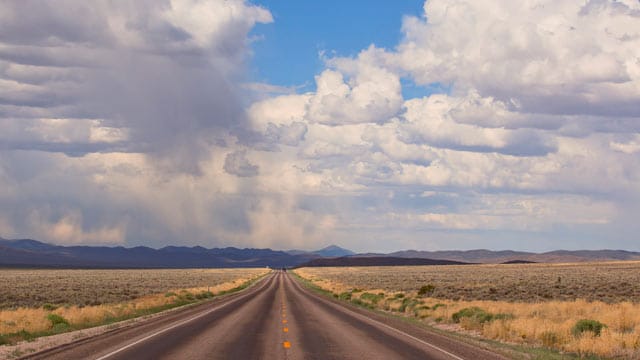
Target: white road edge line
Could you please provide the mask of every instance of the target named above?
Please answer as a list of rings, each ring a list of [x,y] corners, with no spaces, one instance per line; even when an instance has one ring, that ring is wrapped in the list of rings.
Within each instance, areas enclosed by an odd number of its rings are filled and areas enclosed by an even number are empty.
[[[158,335],[168,331],[202,317],[229,305],[241,299],[247,298],[250,294],[246,294],[236,298],[226,303],[206,311],[188,319],[175,324],[167,328],[163,329],[127,345],[120,348],[100,357],[94,360],[103,360],[134,346]],[[264,286],[262,287],[266,286],[266,282]]]
[[[388,329],[392,330],[397,333],[405,336],[424,345],[425,345],[443,353],[457,360],[466,360],[460,357],[445,350],[439,347],[402,331],[393,327],[373,319],[367,316],[353,311],[345,307],[341,307],[341,310],[355,316],[381,326]],[[326,300],[319,297],[316,297],[326,303],[336,305],[335,303]],[[296,281],[292,281],[299,287],[302,286]]]

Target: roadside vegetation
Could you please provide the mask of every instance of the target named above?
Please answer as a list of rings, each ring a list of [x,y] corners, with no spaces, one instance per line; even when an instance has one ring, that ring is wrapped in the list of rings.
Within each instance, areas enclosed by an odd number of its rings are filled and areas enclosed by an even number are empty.
[[[541,265],[493,265],[333,268],[304,268],[295,270],[297,275],[336,297],[368,308],[390,312],[425,322],[437,328],[456,331],[504,343],[576,354],[580,357],[634,359],[640,358],[640,306],[635,285],[628,285],[640,275],[640,262],[628,263]],[[589,288],[599,283],[605,289],[616,289],[614,296],[605,296],[603,301],[593,295],[581,297],[584,293],[576,285],[571,285],[573,296],[565,300],[565,294],[557,291],[558,277],[568,283],[590,283]],[[507,291],[504,287],[513,286],[515,281],[522,285],[514,291]],[[540,296],[544,284],[557,290],[546,289],[546,297]],[[479,289],[482,284],[489,289]]]
[[[244,289],[254,281],[268,273],[269,269],[190,269],[188,270],[3,270],[0,274],[0,293],[3,297],[4,308],[0,310],[0,345],[11,344],[38,337],[112,323],[202,301],[211,298]],[[33,280],[32,285],[26,288],[38,290],[37,298],[26,302],[29,306],[17,300],[13,303],[7,302],[7,298],[19,298],[23,295],[15,288],[25,288],[24,284],[10,283],[5,279],[20,277],[25,281]],[[38,287],[38,282],[44,278],[53,281],[52,286]],[[63,298],[56,290],[62,289],[62,294],[69,294],[65,289],[72,288],[73,297]],[[120,289],[124,286],[128,287],[127,295]],[[113,296],[119,292],[122,296]],[[93,289],[88,293],[87,288]]]

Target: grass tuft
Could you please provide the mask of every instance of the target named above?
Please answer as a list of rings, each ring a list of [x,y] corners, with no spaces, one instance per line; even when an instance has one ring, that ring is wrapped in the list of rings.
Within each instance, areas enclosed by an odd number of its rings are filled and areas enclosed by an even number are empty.
[[[463,318],[469,318],[480,324],[494,320],[494,315],[478,307],[471,307],[469,308],[465,308],[453,314],[452,317],[453,322],[460,323]]]
[[[573,335],[576,337],[582,336],[581,335],[586,332],[591,332],[596,336],[600,336],[602,329],[607,326],[596,320],[586,319],[580,319],[574,326],[572,330]]]
[[[63,332],[68,330],[70,326],[70,323],[63,317],[57,314],[52,313],[47,315],[47,321],[48,319],[51,323],[51,331],[54,333],[58,333]]]

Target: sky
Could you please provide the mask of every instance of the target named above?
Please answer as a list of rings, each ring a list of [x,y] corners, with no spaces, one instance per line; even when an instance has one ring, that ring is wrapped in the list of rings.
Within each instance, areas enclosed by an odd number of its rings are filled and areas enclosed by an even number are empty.
[[[315,249],[334,243],[356,251],[478,249],[544,251],[558,249],[623,249],[639,251],[640,214],[640,2],[636,0],[532,0],[513,2],[494,0],[364,1],[243,1],[239,0],[41,1],[0,1],[0,238],[33,238],[62,245],[252,247],[282,249]]]

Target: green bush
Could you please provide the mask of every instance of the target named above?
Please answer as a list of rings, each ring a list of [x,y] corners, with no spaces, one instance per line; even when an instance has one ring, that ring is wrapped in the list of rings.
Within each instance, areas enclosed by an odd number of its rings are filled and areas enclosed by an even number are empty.
[[[432,310],[435,310],[439,308],[440,307],[446,307],[446,305],[441,303],[439,303],[435,304],[432,308]]]
[[[380,295],[381,294],[375,294],[366,292],[362,294],[361,294],[360,298],[365,301],[367,301],[373,304],[377,304],[384,296],[384,294]]]
[[[338,298],[342,300],[351,300],[352,294],[351,292],[344,292],[340,294]]]
[[[410,310],[414,308],[415,308],[416,305],[418,305],[418,301],[416,299],[410,298],[404,298],[402,304],[398,310],[400,312],[404,312],[408,309],[407,308]]]
[[[419,306],[414,307],[413,312],[415,317],[417,317],[421,314],[419,314],[420,310],[428,310],[430,309],[429,306],[421,305]],[[422,315],[422,317],[425,317],[427,315]]]
[[[587,331],[591,332],[596,336],[600,335],[602,329],[607,326],[598,321],[589,319],[583,319],[578,321],[572,329],[573,335],[577,337]]]
[[[459,323],[462,318],[469,318],[473,320],[478,323],[483,323],[488,322],[493,320],[494,316],[493,314],[489,313],[482,309],[477,307],[471,307],[469,308],[465,308],[457,312],[452,315],[452,319],[455,323]]]
[[[419,290],[417,295],[422,296],[433,293],[435,290],[435,286],[430,284],[422,286]]]
[[[351,301],[354,304],[365,307],[371,309],[372,309],[375,307],[371,304],[363,301],[359,298],[352,298]]]
[[[52,330],[55,332],[59,332],[64,331],[68,329],[70,324],[69,323],[66,319],[59,315],[55,314],[47,314],[47,319],[51,322],[52,326]]]
[[[360,306],[364,306],[365,304],[361,299],[357,298],[353,298],[351,301],[352,303]]]

